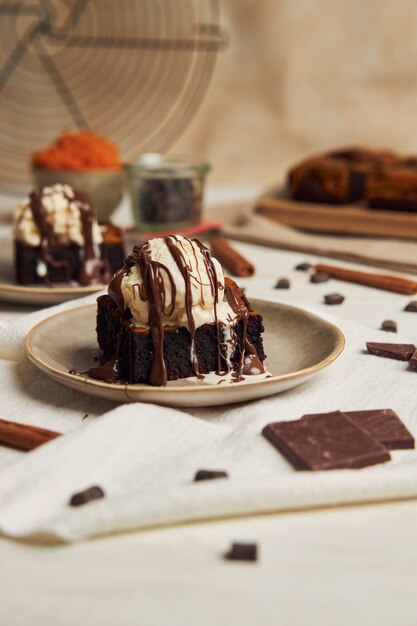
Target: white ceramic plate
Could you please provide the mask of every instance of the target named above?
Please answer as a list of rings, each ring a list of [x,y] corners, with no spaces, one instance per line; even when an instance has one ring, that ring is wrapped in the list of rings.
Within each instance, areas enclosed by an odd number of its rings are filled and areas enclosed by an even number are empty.
[[[95,332],[95,305],[88,305],[60,313],[43,320],[30,331],[26,340],[26,352],[31,361],[53,379],[79,391],[121,403],[136,401],[148,402],[177,407],[199,407],[234,403],[266,397],[286,390],[308,380],[334,361],[344,349],[344,336],[336,326],[312,314],[292,306],[260,300],[252,300],[253,307],[264,316],[264,344],[267,355],[266,368],[273,375],[269,378],[251,381],[249,376],[244,382],[218,385],[210,385],[203,382],[172,381],[165,387],[154,387],[147,385],[110,384],[83,376],[68,374],[69,370],[85,371],[97,364],[94,359],[99,353]]]
[[[94,293],[106,288],[106,285],[79,286],[59,285],[50,286],[40,285],[33,285],[27,286],[19,285],[15,282],[14,259],[13,242],[12,238],[4,236],[0,240],[0,301],[49,306],[57,304]]]

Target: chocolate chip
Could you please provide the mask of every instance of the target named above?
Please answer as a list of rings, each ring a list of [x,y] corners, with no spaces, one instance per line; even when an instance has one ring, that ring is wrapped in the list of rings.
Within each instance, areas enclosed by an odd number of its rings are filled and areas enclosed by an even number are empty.
[[[307,262],[303,262],[295,266],[295,270],[300,271],[308,271],[313,266],[309,263]]]
[[[329,274],[328,274],[324,272],[318,271],[311,275],[310,280],[310,282],[315,283],[320,283],[327,282],[330,278]]]
[[[257,561],[258,555],[258,549],[257,544],[253,543],[232,543],[230,550],[223,557],[228,560],[253,561],[251,562]]]
[[[282,278],[278,280],[275,286],[276,289],[289,289],[290,287],[290,281],[286,278]]]
[[[404,311],[411,312],[417,312],[417,301],[415,300],[409,302],[404,309]]]
[[[366,345],[369,354],[404,361],[409,361],[413,355],[416,348],[413,344],[378,343],[372,342],[367,342]]]
[[[278,449],[297,470],[311,470],[356,469],[383,462],[388,461],[390,456],[386,448],[369,436],[360,428],[345,414],[339,411],[329,413],[305,415],[297,421],[279,422],[269,424],[263,429],[262,433],[274,447]]]
[[[324,296],[324,298],[325,304],[330,305],[337,305],[342,304],[345,298],[344,296],[338,293],[331,293],[333,294],[328,294]]]
[[[93,500],[103,498],[105,494],[101,487],[97,486],[93,486],[83,491],[75,494],[71,497],[69,502],[70,506],[78,506],[83,505]]]
[[[214,479],[227,478],[228,476],[227,472],[218,470],[198,470],[195,475],[194,480],[195,481],[211,480]]]
[[[391,320],[384,320],[381,325],[381,330],[388,332],[391,332],[396,333],[397,331],[397,324],[395,321]]]
[[[74,369],[71,369],[67,372],[72,375],[76,375],[77,373],[78,372]]]

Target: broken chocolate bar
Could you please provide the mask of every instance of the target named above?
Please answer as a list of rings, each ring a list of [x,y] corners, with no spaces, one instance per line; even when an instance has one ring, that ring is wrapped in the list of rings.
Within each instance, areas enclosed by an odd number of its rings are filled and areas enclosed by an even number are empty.
[[[366,342],[368,353],[377,356],[394,359],[402,361],[409,361],[417,348],[412,344],[379,343],[370,342]]]
[[[70,506],[78,506],[83,505],[93,500],[103,498],[105,494],[102,488],[98,486],[93,486],[83,491],[75,494],[71,498],[69,502]]]
[[[263,429],[262,433],[287,459],[296,469],[305,470],[313,470],[352,469],[361,468],[390,460],[390,455],[387,449],[372,438],[361,429],[346,415],[339,411],[329,413],[305,415],[300,420],[285,422],[278,422],[269,424]]]
[[[223,557],[228,560],[256,561],[258,556],[257,551],[257,544],[253,543],[233,543],[230,550]]]
[[[409,367],[413,369],[417,370],[417,350],[416,350],[411,357],[411,358],[409,361]]]
[[[375,410],[353,411],[345,412],[355,423],[371,437],[389,449],[407,449],[415,447],[414,438],[405,426],[397,414],[392,409]]]
[[[227,472],[218,470],[198,470],[195,475],[194,480],[195,481],[211,480],[212,479],[227,478],[228,476]]]

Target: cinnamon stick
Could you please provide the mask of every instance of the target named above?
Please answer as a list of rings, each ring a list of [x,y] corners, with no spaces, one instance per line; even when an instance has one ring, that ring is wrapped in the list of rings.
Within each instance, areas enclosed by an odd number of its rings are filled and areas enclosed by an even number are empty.
[[[412,295],[417,293],[417,281],[415,281],[392,275],[377,274],[352,270],[340,267],[324,264],[317,264],[315,267],[316,271],[325,272],[331,277],[344,281],[360,284],[375,288],[408,295]]]
[[[16,423],[0,419],[0,444],[4,444],[24,451],[29,451],[61,435],[59,433],[33,426]]]
[[[254,266],[235,249],[230,244],[224,237],[213,237],[210,242],[213,255],[232,275],[239,277],[248,277],[253,275],[255,271]]]

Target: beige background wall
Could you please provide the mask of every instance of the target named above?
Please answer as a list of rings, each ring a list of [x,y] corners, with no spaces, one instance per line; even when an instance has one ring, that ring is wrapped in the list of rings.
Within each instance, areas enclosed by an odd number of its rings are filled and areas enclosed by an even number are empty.
[[[215,165],[211,181],[221,183],[270,183],[277,179],[288,164],[309,152],[340,144],[363,143],[417,152],[417,0],[222,0],[222,21],[230,32],[230,45],[219,57],[215,74],[205,101],[188,130],[172,149],[176,151],[196,152],[206,154]]]

